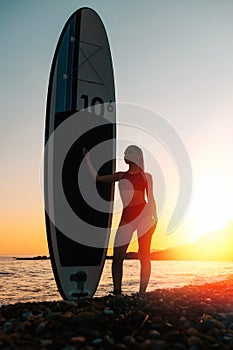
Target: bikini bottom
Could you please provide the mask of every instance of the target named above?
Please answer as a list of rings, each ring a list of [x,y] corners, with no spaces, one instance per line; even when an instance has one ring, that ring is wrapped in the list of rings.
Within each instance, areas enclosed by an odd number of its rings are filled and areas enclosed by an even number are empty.
[[[144,202],[138,205],[132,206],[128,206],[124,208],[122,213],[121,220],[122,221],[125,223],[129,223],[137,218],[139,215],[143,210],[145,206],[146,202]]]

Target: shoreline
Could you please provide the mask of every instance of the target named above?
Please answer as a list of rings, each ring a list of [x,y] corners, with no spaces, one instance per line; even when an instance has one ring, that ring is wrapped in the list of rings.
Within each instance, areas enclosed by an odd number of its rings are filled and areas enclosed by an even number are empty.
[[[196,286],[191,285],[179,288],[165,289],[160,289],[140,295],[136,294],[132,295],[96,297],[92,299],[85,299],[74,302],[57,301],[47,302],[20,303],[4,305],[0,308],[0,347],[4,349],[19,348],[26,349],[56,349],[73,350],[77,349],[90,350],[98,349],[121,350],[127,349],[138,350],[169,349],[180,350],[217,349],[233,349],[233,274],[225,280]]]
[[[197,257],[198,258],[190,258],[174,257],[156,257],[153,252],[151,255],[151,261],[198,261],[209,262],[213,261],[226,262],[233,262],[233,257],[232,259],[222,258],[211,258],[201,259]],[[50,256],[42,255],[44,256],[8,256],[11,258],[17,260],[50,260]],[[138,253],[132,252],[128,252],[126,255],[125,260],[139,260]],[[106,260],[111,260],[113,259],[113,255],[106,255]]]

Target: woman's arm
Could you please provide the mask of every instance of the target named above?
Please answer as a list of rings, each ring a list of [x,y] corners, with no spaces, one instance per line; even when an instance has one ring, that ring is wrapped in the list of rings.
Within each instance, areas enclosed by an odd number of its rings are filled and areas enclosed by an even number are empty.
[[[85,149],[83,149],[83,156],[85,157],[88,168],[93,178],[98,182],[106,183],[110,183],[115,182],[120,180],[123,174],[123,172],[117,172],[112,174],[106,175],[98,175],[98,174],[93,165],[89,154],[87,150]]]
[[[153,191],[153,182],[151,174],[146,173],[147,183],[148,184],[147,193],[148,203],[151,208],[152,214],[154,218],[154,219],[158,220],[157,215],[156,203],[154,198]]]

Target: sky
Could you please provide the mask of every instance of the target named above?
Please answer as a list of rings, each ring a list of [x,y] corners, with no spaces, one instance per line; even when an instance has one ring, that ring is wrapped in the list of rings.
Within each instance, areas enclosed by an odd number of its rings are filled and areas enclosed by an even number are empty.
[[[80,1],[48,0],[39,1],[31,0],[11,1],[1,0],[0,5],[0,33],[1,49],[0,72],[0,102],[1,108],[0,121],[1,193],[0,214],[0,254],[48,254],[41,189],[41,170],[43,151],[44,127],[48,82],[51,64],[57,42],[64,24],[71,14],[80,7],[87,6],[95,9],[102,19],[108,34],[114,66],[117,102],[139,106],[146,111],[152,111],[166,122],[181,139],[192,165],[192,195],[183,220],[174,232],[168,235],[166,231],[167,224],[171,216],[179,190],[179,170],[176,163],[176,154],[169,153],[165,140],[149,142],[149,138],[138,139],[139,135],[130,129],[130,140],[139,143],[153,155],[151,163],[148,157],[145,163],[149,171],[153,171],[153,160],[159,170],[160,175],[153,173],[155,195],[158,203],[159,223],[151,245],[154,250],[196,241],[201,234],[225,227],[233,218],[232,200],[233,196],[232,129],[233,99],[233,2],[229,0],[156,0]],[[159,199],[163,190],[162,185],[166,193],[165,200]],[[118,136],[122,138],[125,131],[120,127]],[[117,167],[123,166],[120,161]],[[160,181],[164,178],[164,186]]]

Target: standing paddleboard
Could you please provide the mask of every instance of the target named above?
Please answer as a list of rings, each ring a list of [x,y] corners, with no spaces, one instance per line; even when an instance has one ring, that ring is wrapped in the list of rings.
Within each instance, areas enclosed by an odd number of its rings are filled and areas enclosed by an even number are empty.
[[[47,101],[45,132],[44,175],[44,194],[46,227],[48,243],[52,266],[59,291],[63,298],[69,300],[75,300],[80,297],[92,297],[97,288],[105,260],[111,225],[114,188],[114,184],[96,184],[95,180],[91,175],[83,156],[82,151],[84,147],[94,154],[92,161],[99,174],[109,174],[115,171],[115,95],[112,63],[108,40],[103,24],[96,12],[88,8],[81,8],[72,15],[66,23],[59,40],[55,53],[51,69]]]

